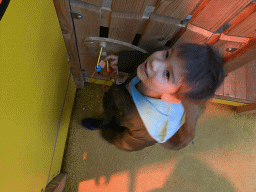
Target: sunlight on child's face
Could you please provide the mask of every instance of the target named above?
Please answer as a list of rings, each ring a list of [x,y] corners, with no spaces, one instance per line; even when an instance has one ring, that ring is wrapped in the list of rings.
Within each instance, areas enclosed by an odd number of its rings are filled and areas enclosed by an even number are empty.
[[[137,77],[141,80],[143,85],[143,89],[147,94],[149,96],[157,98],[160,98],[162,94],[172,94],[176,92],[180,86],[180,79],[182,72],[182,65],[183,61],[179,59],[177,55],[178,53],[177,49],[173,48],[167,50],[159,51],[155,52],[147,58],[145,62],[138,66],[137,71]]]

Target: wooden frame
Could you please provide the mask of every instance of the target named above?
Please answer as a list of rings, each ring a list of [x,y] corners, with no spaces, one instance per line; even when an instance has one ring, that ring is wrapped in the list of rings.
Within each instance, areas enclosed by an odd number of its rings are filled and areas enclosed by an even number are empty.
[[[77,47],[73,23],[70,12],[70,5],[69,0],[53,0],[56,11],[60,25],[66,47],[68,52],[71,69],[71,70],[75,84],[77,88],[82,88],[84,87],[84,83],[83,74],[82,76],[80,61],[78,52]]]
[[[237,11],[228,16],[229,19],[224,18],[230,22],[230,27],[222,31],[218,30],[215,32],[211,32],[195,25],[193,25],[199,22],[197,18],[202,14],[205,14],[205,8],[210,9],[206,6],[214,6],[211,0],[200,0],[191,14],[193,15],[186,26],[180,28],[176,34],[172,37],[167,37],[166,41],[169,40],[171,46],[175,44],[183,35],[189,31],[199,30],[203,29],[201,34],[205,36],[205,43],[210,44],[217,44],[222,45],[221,41],[237,42],[238,49],[235,52],[226,54],[223,59],[224,63],[224,69],[227,74],[237,69],[242,67],[251,61],[256,60],[256,50],[255,46],[256,42],[256,37],[233,37],[229,35],[229,32],[239,27],[240,24],[247,18],[254,13],[256,8],[255,1],[242,0],[241,6],[236,4],[231,6],[238,6],[240,11]],[[79,54],[73,22],[70,12],[70,0],[54,0],[54,3],[67,49],[69,55],[72,74],[77,88],[83,88],[84,84],[83,74],[80,61]],[[172,12],[165,10],[163,5],[161,5],[160,1],[152,1],[151,4],[156,6],[156,10],[153,12],[152,17],[161,18],[158,16],[165,17],[168,21],[168,17],[173,17]],[[111,10],[102,9],[102,13],[104,17],[101,25],[110,27],[110,20],[107,19],[111,16]],[[237,113],[242,113],[255,110],[255,103],[247,104],[246,106],[236,107]],[[150,22],[144,19],[143,24],[144,29],[139,31],[144,33]],[[184,1],[173,1],[173,3],[178,3],[182,4]],[[120,11],[116,5],[113,11]],[[161,7],[161,10],[157,10],[157,7]],[[169,2],[167,5],[173,7]],[[181,15],[183,20],[185,15]],[[232,9],[228,11],[231,13]],[[215,25],[214,30],[217,29]],[[88,0],[82,0],[86,2]]]

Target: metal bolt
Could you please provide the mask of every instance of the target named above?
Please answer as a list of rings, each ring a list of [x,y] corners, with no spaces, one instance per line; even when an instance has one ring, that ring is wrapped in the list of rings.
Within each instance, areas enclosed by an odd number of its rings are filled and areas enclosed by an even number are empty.
[[[68,62],[70,62],[70,57],[68,57]]]
[[[44,192],[43,188],[41,191],[42,192]]]
[[[83,80],[87,82],[89,80],[86,78]]]
[[[237,48],[236,48],[230,47],[232,48],[227,48],[226,51],[229,52],[233,52],[237,50]]]
[[[80,15],[77,16],[79,20],[80,19],[83,17]]]

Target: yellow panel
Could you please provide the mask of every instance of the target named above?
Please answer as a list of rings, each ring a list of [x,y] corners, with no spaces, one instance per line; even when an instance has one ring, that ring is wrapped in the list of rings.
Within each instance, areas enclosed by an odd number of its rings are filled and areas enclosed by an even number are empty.
[[[62,113],[60,127],[58,132],[56,148],[55,147],[54,157],[53,161],[50,175],[49,182],[56,176],[59,171],[60,174],[61,169],[64,152],[66,142],[68,131],[71,115],[74,101],[75,97],[76,90],[74,81],[72,80],[73,78],[72,73],[69,82],[66,82],[69,84],[67,94],[65,100],[63,111]]]
[[[230,101],[217,99],[213,99],[209,101],[211,101],[211,102],[223,104],[235,106],[240,106],[245,105],[247,104],[236,102]]]
[[[0,158],[0,172],[5,173],[0,175],[1,191],[38,192],[46,186],[48,176],[53,152],[55,137],[62,104],[66,90],[70,67],[67,61],[68,56],[54,6],[53,1],[30,1],[26,3],[23,1],[11,1],[1,21],[0,30],[0,40],[1,44],[0,48],[1,66],[0,77],[1,75],[0,87],[1,91],[0,96],[0,123],[1,127],[0,144],[1,149]]]

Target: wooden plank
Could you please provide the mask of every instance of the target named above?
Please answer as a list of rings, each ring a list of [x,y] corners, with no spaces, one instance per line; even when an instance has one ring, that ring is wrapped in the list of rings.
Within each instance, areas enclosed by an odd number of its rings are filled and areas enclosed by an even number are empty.
[[[201,45],[206,43],[212,36],[212,32],[208,31],[190,24],[188,24],[187,27],[187,29],[183,34],[172,47],[175,47],[182,43],[196,43]]]
[[[143,13],[125,12],[114,12],[113,10],[111,17],[111,24],[109,30],[109,38],[118,40],[126,42],[132,44],[133,41],[137,32],[138,32],[140,27],[141,27]]]
[[[174,1],[167,0],[163,0],[165,1],[161,1],[161,2],[156,8],[153,13],[165,16],[177,18],[182,19],[186,19],[189,14],[190,16],[195,9],[202,1],[203,0],[192,0],[194,1],[188,0],[172,0]]]
[[[102,8],[101,11],[101,26],[109,28],[110,27],[111,17],[112,11],[110,9]]]
[[[237,57],[234,59],[227,62],[226,63],[224,59],[223,58],[224,62],[224,71],[225,69],[226,73],[229,73],[255,60],[256,58],[256,47],[254,47],[254,48]]]
[[[143,13],[147,4],[147,0],[112,0],[112,8],[111,6],[112,11],[116,11],[123,12],[125,11],[130,12],[136,12]]]
[[[99,6],[101,7],[102,6],[103,0],[80,0],[82,1],[92,5]]]
[[[229,101],[242,103],[247,104],[253,103],[253,101],[241,99],[232,97],[218,95],[214,95],[214,99],[217,99]]]
[[[229,31],[231,32],[227,33],[228,35],[239,36],[248,37],[252,37],[256,36],[256,12],[252,14],[246,19],[241,23],[231,30]]]
[[[83,19],[74,19],[74,25],[76,33],[77,42],[79,53],[80,55],[85,54],[86,50],[86,48],[84,44],[84,39],[91,36],[93,37],[97,37],[99,36],[100,26],[100,18],[101,8],[81,1],[72,0],[70,3],[72,11],[74,11],[78,12],[83,15]]]
[[[240,106],[235,108],[236,112],[236,113],[243,114],[255,113],[256,111],[256,103],[252,103],[244,106]]]
[[[225,56],[230,53],[226,50],[229,48],[235,48],[239,49],[241,46],[245,44],[246,43],[236,42],[221,40],[219,39],[214,45],[218,50],[223,58]]]
[[[235,83],[236,91],[236,98],[245,99],[247,99],[247,76],[246,78],[247,74],[247,68],[248,67],[244,66],[240,68],[236,70],[235,69],[235,73],[236,85]]]
[[[247,93],[247,98],[248,100],[252,100],[256,101],[256,73],[247,73],[247,84],[248,88]]]
[[[180,29],[183,26],[179,25],[181,20],[177,19],[168,17],[154,14],[151,14],[149,21],[149,23],[138,45],[140,47],[146,50],[152,49],[153,48],[157,49],[157,48],[165,45],[167,41],[173,37]]]
[[[251,25],[252,23],[256,23],[256,2],[251,2],[244,10],[239,13],[236,17],[232,19],[229,23],[231,26],[222,33],[235,36],[252,37],[256,36],[255,29],[256,26],[255,25]]]
[[[246,7],[251,1],[252,0],[234,0],[230,1],[216,0],[211,0],[203,10],[199,13],[197,17],[193,19],[190,23],[197,26],[213,32],[216,32],[219,28],[236,15]]]
[[[236,98],[235,97],[236,88],[235,83],[235,73],[234,71],[230,73],[229,73],[225,79],[224,80],[224,96]]]
[[[216,95],[224,96],[224,81],[215,92],[215,96]]]
[[[70,14],[69,5],[69,0],[62,1],[58,0],[54,0],[54,4],[58,18],[62,32],[64,40],[67,50],[69,57],[71,70],[75,84],[77,88],[83,88],[84,83],[82,74],[81,69],[78,52],[78,47],[77,49],[76,43],[75,32],[74,32],[72,19]]]
[[[250,62],[245,66],[248,68],[247,72],[250,73],[255,73],[256,75],[256,60],[254,60]]]

